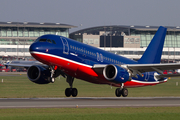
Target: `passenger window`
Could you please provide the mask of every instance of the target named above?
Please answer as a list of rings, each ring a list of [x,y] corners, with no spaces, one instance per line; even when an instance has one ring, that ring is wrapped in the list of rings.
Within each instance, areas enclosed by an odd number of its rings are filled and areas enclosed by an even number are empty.
[[[49,39],[48,38],[47,42],[51,43],[53,42]]]
[[[47,39],[40,39],[39,42],[46,42]]]

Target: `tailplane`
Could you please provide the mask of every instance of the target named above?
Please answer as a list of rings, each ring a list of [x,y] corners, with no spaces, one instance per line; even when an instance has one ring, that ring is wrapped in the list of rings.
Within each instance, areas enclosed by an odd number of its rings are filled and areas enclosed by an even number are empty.
[[[166,34],[167,28],[160,26],[158,30],[154,36],[146,50],[143,55],[139,60],[138,63],[143,64],[159,63],[160,63],[161,59],[162,52],[164,44]]]

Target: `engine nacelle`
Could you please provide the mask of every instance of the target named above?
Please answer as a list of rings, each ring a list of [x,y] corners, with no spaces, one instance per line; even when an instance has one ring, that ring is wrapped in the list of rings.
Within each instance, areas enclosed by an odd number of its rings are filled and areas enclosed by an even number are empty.
[[[104,77],[108,80],[116,83],[125,83],[127,81],[131,80],[131,76],[129,72],[127,71],[128,70],[121,67],[114,65],[110,64],[112,65],[108,65],[104,68],[103,73]]]
[[[51,79],[51,73],[49,69],[47,68],[41,67],[43,66],[33,65],[35,66],[31,66],[28,70],[27,75],[30,81],[31,81],[38,84],[46,84],[50,83]]]

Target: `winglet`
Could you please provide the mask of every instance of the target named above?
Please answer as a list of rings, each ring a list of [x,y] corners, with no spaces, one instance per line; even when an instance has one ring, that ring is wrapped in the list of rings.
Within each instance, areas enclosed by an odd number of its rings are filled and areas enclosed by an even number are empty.
[[[158,30],[154,36],[152,40],[146,50],[143,55],[138,62],[138,63],[143,64],[158,63],[160,63],[161,59],[162,52],[165,39],[167,28],[160,26]]]

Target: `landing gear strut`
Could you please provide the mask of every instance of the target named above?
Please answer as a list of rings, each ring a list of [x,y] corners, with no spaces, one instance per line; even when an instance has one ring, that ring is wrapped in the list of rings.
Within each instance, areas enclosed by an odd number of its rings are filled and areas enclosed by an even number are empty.
[[[55,66],[50,66],[50,71],[51,69],[50,73],[51,72],[50,82],[53,83],[55,82],[55,78],[53,76],[55,72],[54,67]]]
[[[72,83],[73,85],[74,78],[70,76],[67,76],[66,82],[68,82],[70,86],[70,88],[66,88],[65,93],[66,97],[70,97],[72,95],[74,97],[76,97],[78,93],[77,89],[76,88],[72,88]]]
[[[117,88],[115,91],[116,96],[119,97],[122,95],[123,97],[127,97],[128,95],[128,90],[125,88],[123,88],[124,84],[122,82],[121,88]]]

